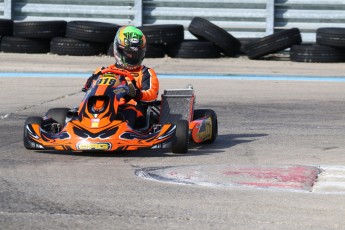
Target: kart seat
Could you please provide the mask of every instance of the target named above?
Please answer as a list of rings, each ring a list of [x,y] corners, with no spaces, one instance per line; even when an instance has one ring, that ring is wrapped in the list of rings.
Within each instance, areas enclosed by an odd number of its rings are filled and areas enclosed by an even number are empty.
[[[147,106],[146,112],[143,118],[142,118],[138,120],[137,121],[135,125],[135,129],[139,131],[145,131],[149,129],[153,123],[157,123],[159,119],[160,111],[160,106],[161,102],[159,101],[153,101],[155,102],[146,103],[142,103],[145,107]]]

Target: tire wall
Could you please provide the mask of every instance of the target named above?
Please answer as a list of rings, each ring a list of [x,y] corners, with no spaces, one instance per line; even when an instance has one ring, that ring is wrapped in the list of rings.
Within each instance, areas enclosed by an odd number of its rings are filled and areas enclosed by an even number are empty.
[[[261,37],[271,34],[276,31],[292,28],[299,28],[304,42],[315,42],[315,33],[317,28],[322,27],[345,27],[345,19],[344,15],[345,5],[343,0],[332,1],[326,0],[288,0],[223,0],[219,1],[205,0],[195,0],[191,1],[177,0],[173,1],[157,0],[130,0],[126,1],[110,0],[59,1],[58,5],[54,1],[40,0],[31,1],[13,0],[9,1],[5,0],[0,0],[0,19],[11,19],[17,21],[25,21],[64,20],[69,21],[78,20],[86,20],[113,23],[123,25],[133,25],[138,26],[156,24],[180,24],[185,27],[185,39],[194,39],[193,35],[187,30],[189,23],[193,17],[204,17],[229,32],[237,38],[252,38]]]
[[[345,20],[344,16],[345,5],[337,1],[318,0],[320,1],[306,0],[300,5],[298,1],[274,0],[248,0],[238,1],[234,0],[220,1],[203,0],[187,1],[140,0],[118,1],[101,0],[96,3],[90,0],[78,1],[64,1],[59,4],[54,4],[50,1],[43,0],[27,1],[11,0],[12,4],[0,0],[0,20],[11,20],[14,24],[12,33],[0,31],[0,36],[2,40],[2,52],[33,52],[37,53],[52,52],[61,55],[99,55],[105,54],[112,55],[110,39],[103,40],[102,36],[97,38],[93,34],[91,39],[84,32],[88,30],[95,34],[101,32],[112,37],[118,26],[129,25],[139,26],[149,36],[148,40],[147,57],[157,58],[168,56],[175,58],[216,58],[225,56],[234,57],[245,54],[252,59],[261,59],[273,54],[283,52],[289,52],[291,47],[305,43],[333,47],[333,43],[343,32],[336,31],[322,28],[333,28],[337,30],[345,27]],[[44,25],[31,25],[39,21],[66,21],[66,32],[54,31],[48,36],[42,36],[44,31]],[[289,33],[288,39],[282,43],[279,34],[292,29],[296,31]],[[76,21],[84,21],[95,22],[94,25],[68,25]],[[343,47],[342,42],[334,45],[342,57]],[[115,25],[113,31],[108,31],[106,25],[98,27],[100,23]],[[17,23],[29,22],[29,25],[19,26],[15,29]],[[173,40],[168,38],[171,31],[177,39]],[[9,48],[17,43],[21,47]],[[268,49],[264,47],[273,45],[274,49]],[[327,52],[327,56],[338,56]],[[156,26],[156,28],[145,29],[151,26]],[[47,43],[51,46],[47,52]],[[324,60],[324,58],[317,58],[314,60]],[[27,46],[35,46],[26,50]],[[85,51],[78,47],[86,47]],[[320,52],[315,52],[313,47],[313,55]],[[72,49],[65,49],[66,45]],[[35,32],[42,33],[36,36]],[[162,34],[156,35],[157,31]],[[274,34],[273,38],[269,36]]]

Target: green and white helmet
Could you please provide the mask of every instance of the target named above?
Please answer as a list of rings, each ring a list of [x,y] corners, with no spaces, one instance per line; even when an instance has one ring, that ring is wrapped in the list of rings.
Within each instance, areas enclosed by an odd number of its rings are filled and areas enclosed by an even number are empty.
[[[141,64],[145,56],[146,46],[146,40],[145,36],[142,31],[137,28],[133,26],[126,26],[118,29],[117,33],[114,40],[114,54],[117,64],[121,66],[126,69],[131,70],[138,68]]]

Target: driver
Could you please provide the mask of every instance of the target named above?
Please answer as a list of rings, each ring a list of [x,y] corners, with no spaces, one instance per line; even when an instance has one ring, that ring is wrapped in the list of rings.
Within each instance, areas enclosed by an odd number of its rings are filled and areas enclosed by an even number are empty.
[[[142,62],[145,56],[146,46],[146,38],[142,31],[133,26],[127,26],[119,28],[114,39],[114,49],[115,63],[107,67],[102,67],[98,69],[90,76],[82,90],[85,92],[89,89],[93,81],[98,78],[101,70],[107,68],[124,69],[130,72],[135,80],[134,84],[136,94],[132,96],[130,101],[120,107],[121,111],[128,123],[132,128],[143,120],[146,108],[139,102],[152,102],[156,100],[158,96],[159,86],[159,82],[154,70],[143,65]]]

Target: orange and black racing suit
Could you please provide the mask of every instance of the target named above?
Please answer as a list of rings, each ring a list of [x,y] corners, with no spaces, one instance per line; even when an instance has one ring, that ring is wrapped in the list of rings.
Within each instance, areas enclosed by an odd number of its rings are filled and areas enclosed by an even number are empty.
[[[132,99],[125,104],[120,107],[122,113],[130,126],[133,127],[140,125],[139,123],[144,122],[143,118],[146,111],[146,107],[139,102],[153,102],[157,99],[159,90],[159,82],[156,74],[154,70],[143,65],[140,66],[140,67],[134,70],[128,70],[132,75],[135,80],[134,84],[138,90],[136,97]],[[94,80],[98,78],[100,71],[106,67],[101,67],[95,71],[93,75],[88,79],[82,91],[88,90]],[[116,65],[114,64],[105,68],[110,68],[117,69]]]

